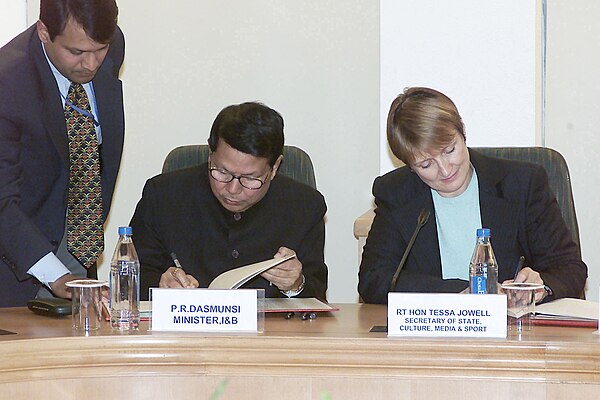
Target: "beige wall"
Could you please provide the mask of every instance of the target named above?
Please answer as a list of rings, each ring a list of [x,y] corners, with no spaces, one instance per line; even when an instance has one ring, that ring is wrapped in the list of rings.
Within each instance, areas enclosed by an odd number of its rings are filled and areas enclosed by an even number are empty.
[[[600,24],[600,2],[593,0],[548,0],[547,73],[546,96],[546,146],[559,150],[565,157],[569,165],[581,238],[583,258],[589,268],[589,277],[587,287],[587,297],[595,301],[599,301],[600,273],[600,261],[594,257],[600,223],[600,174],[597,168],[600,161]]]
[[[380,0],[381,15],[380,22],[381,75],[380,102],[380,147],[381,151],[380,170],[383,174],[402,164],[389,151],[385,126],[391,101],[407,86],[427,86],[442,91],[456,103],[466,127],[468,146],[530,146],[535,144],[536,130],[542,119],[536,101],[541,91],[536,89],[537,77],[541,76],[536,49],[541,47],[536,33],[538,16],[536,8],[538,0],[504,0],[500,1],[456,0],[445,2],[434,0],[408,1]],[[511,115],[510,130],[505,123],[505,115]]]
[[[126,117],[126,139],[121,170],[106,231],[106,251],[99,272],[100,277],[108,277],[108,265],[117,237],[117,226],[128,224],[147,178],[159,173],[167,152],[180,144],[205,143],[214,117],[226,105],[257,99],[281,112],[285,120],[286,143],[298,146],[308,152],[314,163],[318,188],[325,197],[329,208],[326,218],[326,261],[330,269],[328,299],[338,302],[357,302],[357,245],[352,230],[354,218],[371,206],[370,186],[378,173],[379,19],[379,2],[329,0],[314,2],[283,1],[277,0],[180,1],[147,0],[143,2],[119,0],[119,23],[126,36],[126,58],[122,72]],[[38,18],[39,0],[27,0],[29,24]]]
[[[147,178],[159,172],[162,161],[169,150],[177,145],[204,142],[214,115],[227,104],[249,100],[261,100],[279,110],[285,118],[287,142],[308,150],[315,164],[318,186],[328,202],[326,257],[330,270],[329,299],[338,302],[356,301],[356,242],[352,235],[353,219],[371,206],[370,186],[379,169],[379,2],[349,1],[300,2],[288,0],[167,1],[147,0],[143,2],[120,0],[120,23],[126,35],[127,51],[122,77],[124,82],[127,136],[123,162],[106,236],[108,259],[114,247],[117,226],[127,224]],[[588,297],[597,301],[600,272],[592,253],[600,214],[597,208],[599,178],[593,168],[596,155],[600,149],[598,140],[600,84],[596,73],[600,70],[598,32],[599,7],[594,0],[549,0],[549,32],[546,145],[556,148],[564,154],[570,164],[580,225],[584,258],[590,267]],[[27,0],[29,24],[37,19],[39,0]],[[108,273],[106,261],[99,272],[103,276]],[[453,18],[460,24],[460,15]]]
[[[26,25],[26,8],[24,2],[16,1],[9,1],[5,0],[0,3],[0,47],[5,44],[24,29]]]
[[[329,299],[340,302],[356,302],[357,269],[356,242],[352,234],[353,219],[371,205],[370,187],[378,168],[378,2],[344,2],[334,1],[304,2],[272,0],[238,1],[185,1],[171,2],[148,0],[143,3],[120,0],[120,24],[126,36],[126,63],[121,76],[124,82],[126,113],[126,140],[123,162],[106,236],[108,253],[114,248],[116,227],[128,223],[146,179],[159,172],[165,155],[175,146],[192,143],[205,143],[212,121],[220,109],[229,104],[258,99],[281,112],[286,122],[286,142],[301,147],[309,153],[315,165],[317,184],[328,204],[327,223],[326,259],[330,269]],[[108,271],[104,265],[101,273]]]

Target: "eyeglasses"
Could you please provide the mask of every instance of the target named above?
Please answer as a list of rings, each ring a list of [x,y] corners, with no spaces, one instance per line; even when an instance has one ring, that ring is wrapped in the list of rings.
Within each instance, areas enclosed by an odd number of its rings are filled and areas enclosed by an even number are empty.
[[[261,188],[266,182],[266,177],[263,181],[260,178],[248,176],[236,176],[227,171],[216,168],[209,165],[209,172],[211,177],[217,181],[223,183],[230,183],[233,179],[237,179],[242,187],[253,190],[257,190]],[[271,167],[267,173],[271,171]]]

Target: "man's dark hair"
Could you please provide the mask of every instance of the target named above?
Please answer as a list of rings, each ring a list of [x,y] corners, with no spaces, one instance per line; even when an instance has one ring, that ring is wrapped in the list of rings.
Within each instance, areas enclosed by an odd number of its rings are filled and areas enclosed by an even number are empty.
[[[56,36],[62,34],[70,17],[78,24],[81,25],[87,36],[96,42],[105,44],[111,42],[114,36],[116,30],[118,10],[115,0],[41,0],[40,5],[40,19],[48,29],[50,40],[53,41]]]
[[[284,139],[284,122],[282,116],[276,111],[260,103],[254,102],[248,102],[237,105],[232,105],[225,108],[219,113],[213,123],[208,141],[211,151],[216,152],[219,139],[223,140],[229,145],[240,152],[257,157],[268,158],[271,168],[283,151]]]

